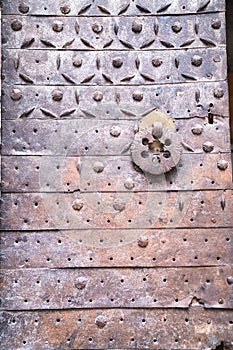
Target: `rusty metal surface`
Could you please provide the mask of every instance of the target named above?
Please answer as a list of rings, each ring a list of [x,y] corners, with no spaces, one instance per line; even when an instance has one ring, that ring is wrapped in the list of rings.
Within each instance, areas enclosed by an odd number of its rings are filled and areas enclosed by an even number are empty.
[[[181,194],[177,191],[173,192],[133,192],[133,182],[129,177],[125,181],[126,192],[112,193],[100,193],[96,192],[84,193],[41,193],[2,194],[2,214],[4,218],[1,224],[1,229],[8,230],[69,229],[122,228],[126,228],[130,229],[137,228],[147,228],[206,227],[233,227],[232,207],[233,195],[232,190],[218,191],[186,191]],[[148,204],[153,202],[153,208]],[[79,207],[75,207],[79,202]]]
[[[71,269],[36,269],[12,270],[2,271],[1,286],[1,295],[3,299],[1,309],[13,310],[26,309],[24,310],[45,309],[96,308],[124,307],[129,308],[161,308],[165,307],[174,308],[187,308],[195,298],[206,308],[233,308],[232,286],[229,282],[233,279],[231,275],[232,271],[231,267],[197,268],[182,268],[182,274],[178,273],[179,269],[173,268],[155,268],[124,268],[111,270],[102,268],[82,269],[75,270]]]
[[[137,120],[143,116],[145,112],[157,108],[168,114],[174,119],[178,119],[213,116],[217,119],[221,116],[229,117],[228,102],[228,88],[226,82],[205,82],[207,83],[191,84],[169,84],[164,87],[156,84],[152,86],[143,86],[138,87],[128,86],[123,92],[120,87],[109,86],[87,87],[83,86],[78,88],[70,86],[46,86],[3,84],[2,109],[2,115],[3,119],[20,119],[25,118],[26,120],[37,119],[71,119],[89,118],[89,123],[97,123],[96,118],[98,121],[102,119],[113,120]],[[64,115],[67,110],[74,111],[70,114]],[[50,115],[46,115],[44,110],[50,111]],[[26,115],[29,110],[31,112],[27,117]],[[217,92],[221,93],[221,96],[216,94]],[[59,94],[60,100],[56,99]]]
[[[133,191],[159,191],[176,190],[181,191],[185,190],[218,189],[230,188],[232,183],[231,168],[231,156],[229,152],[222,155],[205,153],[201,154],[187,154],[183,153],[178,167],[166,174],[155,176],[149,174],[145,174],[132,164],[131,157],[126,155],[112,156],[88,156],[82,157],[42,156],[2,156],[2,192],[71,192],[79,190],[83,192],[126,192],[124,184],[127,178],[131,178],[134,184]],[[219,165],[223,159],[229,166],[224,170],[219,169]],[[77,171],[77,166],[80,162],[80,172]],[[54,178],[54,172],[56,172],[56,177]],[[207,178],[205,174],[209,174]]]
[[[154,0],[137,0],[53,1],[2,1],[3,23],[2,27],[3,65],[2,147],[1,250],[1,308],[2,350],[128,349],[199,350],[216,349],[220,345],[228,350],[233,348],[232,288],[233,284],[232,259],[233,207],[226,58],[224,0]],[[140,133],[150,120],[148,114],[156,109],[167,115],[169,123],[153,125],[153,137],[168,126],[172,131],[171,142],[176,136],[182,151],[177,165],[164,175],[151,175],[132,162],[134,139],[138,139],[141,147]],[[160,144],[162,152],[166,139]]]
[[[171,50],[159,50],[159,57],[158,52],[152,51],[141,51],[136,52],[131,50],[117,52],[111,51],[82,51],[78,53],[68,50],[59,52],[50,50],[22,50],[19,55],[18,49],[5,49],[2,63],[3,69],[8,71],[7,76],[3,76],[4,80],[7,84],[20,84],[57,85],[55,84],[84,86],[87,85],[118,85],[122,86],[131,85],[150,85],[156,82],[160,84],[193,82],[218,81],[226,80],[227,76],[224,68],[226,65],[226,51],[222,48],[204,48],[206,49]],[[119,57],[123,63],[120,68],[114,68],[112,62]],[[84,63],[78,68],[74,66],[73,62],[76,57]],[[153,60],[160,59],[163,63],[158,66],[154,66]],[[196,58],[201,59],[203,63],[193,65],[192,63]],[[140,64],[136,65],[137,59]],[[178,62],[176,67],[174,62]]]
[[[134,138],[135,121],[104,121],[83,118],[76,120],[29,120],[3,121],[2,124],[3,133],[2,142],[2,155],[48,155],[77,156],[94,155],[98,156],[103,155],[123,155],[130,154],[130,146]],[[210,117],[202,118],[193,118],[186,120],[180,119],[175,122],[176,127],[184,143],[190,146],[183,149],[183,153],[206,153],[203,149],[203,145],[207,142],[211,141],[214,147],[210,153],[230,153],[229,119],[217,115],[212,118],[211,114]],[[117,130],[117,135],[114,137],[115,130]],[[222,154],[223,159],[225,154]]]
[[[154,267],[205,266],[232,265],[233,261],[232,246],[233,232],[230,228],[182,229],[157,229],[145,230],[141,229],[127,230],[95,230],[35,231],[24,231],[8,232],[2,233],[1,240],[1,265],[3,269],[16,269],[19,267],[22,269],[45,268],[94,267],[124,267],[129,266]]]
[[[85,15],[90,16],[96,15],[100,16],[119,15],[117,16],[126,15],[131,15],[135,16],[139,15],[146,16],[153,14],[157,15],[172,14],[196,13],[198,14],[208,12],[225,11],[225,0],[212,0],[208,1],[194,0],[192,2],[188,2],[184,4],[183,0],[168,1],[164,2],[164,0],[157,0],[152,2],[149,0],[127,1],[117,0],[113,2],[110,0],[99,0],[92,4],[90,1],[82,0],[77,3],[73,0],[68,0],[64,2],[60,1],[56,3],[51,3],[45,0],[41,0],[40,2],[36,2],[33,0],[28,0],[26,4],[21,2],[21,0],[16,0],[12,2],[6,2],[2,1],[3,10],[3,14],[44,15],[43,16],[49,15],[58,16],[56,15],[77,16],[81,16]]]
[[[163,309],[104,309],[62,311],[6,312],[2,313],[3,323],[3,332],[2,347],[6,350],[32,348],[36,350],[45,349],[112,349],[135,349],[139,348],[160,349],[208,349],[215,348],[222,341],[231,348],[230,340],[232,336],[232,315],[226,310],[206,310],[197,306],[193,306],[189,310]],[[9,336],[11,340],[11,345],[8,344]]]
[[[22,47],[28,40],[28,46],[26,48],[34,49],[38,48],[43,49],[50,49],[101,50],[126,50],[131,49],[138,50],[142,49],[149,50],[169,48],[174,48],[211,47],[225,45],[225,28],[224,13],[212,13],[210,14],[203,14],[199,16],[197,21],[196,15],[188,16],[167,16],[143,18],[127,17],[82,17],[77,20],[77,18],[51,17],[46,21],[41,17],[32,17],[28,22],[28,18],[20,16],[8,17],[3,21],[3,25],[4,39],[3,48],[15,48]],[[44,43],[45,39],[51,45]],[[15,34],[15,28],[19,29],[21,27]],[[30,38],[30,35],[33,29],[33,33]]]

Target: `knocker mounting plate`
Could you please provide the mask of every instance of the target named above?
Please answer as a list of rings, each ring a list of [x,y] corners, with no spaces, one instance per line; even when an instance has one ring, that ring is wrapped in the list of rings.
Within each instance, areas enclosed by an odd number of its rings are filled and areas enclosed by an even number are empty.
[[[181,139],[177,133],[172,118],[158,110],[154,110],[144,117],[139,124],[139,130],[135,135],[135,137],[131,147],[131,155],[134,163],[140,167],[145,172],[155,175],[159,175],[168,172],[177,165],[180,159],[182,150]]]

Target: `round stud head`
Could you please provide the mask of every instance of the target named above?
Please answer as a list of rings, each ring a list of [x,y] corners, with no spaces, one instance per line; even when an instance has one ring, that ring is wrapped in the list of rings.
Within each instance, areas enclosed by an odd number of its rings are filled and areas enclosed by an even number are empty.
[[[203,130],[203,126],[200,124],[195,124],[191,129],[191,130],[194,135],[199,135],[201,134]]]
[[[176,20],[172,26],[172,30],[176,33],[178,33],[182,30],[182,26],[181,22],[177,21]]]
[[[147,237],[143,236],[139,238],[138,241],[138,246],[142,248],[144,248],[148,246],[149,241]]]
[[[81,277],[77,279],[75,283],[75,287],[80,290],[81,290],[85,288],[87,283],[87,279],[85,277]]]
[[[24,14],[28,13],[29,9],[29,6],[23,3],[21,3],[18,8],[19,12],[22,12],[20,13]]]
[[[228,161],[221,159],[223,160],[221,160],[217,162],[217,166],[220,170],[224,170],[223,171],[227,169],[229,164]]]
[[[232,276],[228,276],[230,277],[227,277],[227,282],[230,286],[231,285],[233,284],[233,277]]]
[[[70,8],[69,5],[65,4],[64,4],[60,7],[60,11],[64,14],[68,14],[70,12]]]
[[[154,58],[153,60],[152,58],[152,63],[154,67],[158,67],[162,65],[163,62],[161,58]]]
[[[21,99],[22,97],[22,92],[18,89],[13,89],[10,94],[11,99],[15,101],[17,101]]]
[[[214,93],[213,93],[215,98],[218,98],[219,99],[223,97],[224,95],[224,90],[221,88],[216,88],[215,90],[214,88]]]
[[[76,67],[81,67],[82,65],[82,60],[79,56],[75,56],[73,59],[73,65]]]
[[[143,93],[140,91],[134,91],[133,94],[133,99],[136,101],[141,101],[143,98]]]
[[[83,208],[84,204],[82,200],[81,199],[77,199],[73,202],[72,206],[74,210],[78,210],[79,211]]]
[[[106,326],[107,322],[106,316],[105,318],[103,315],[98,315],[100,316],[97,316],[95,320],[95,324],[96,324],[98,328],[104,328]]]
[[[121,57],[117,57],[113,59],[112,63],[115,68],[120,68],[122,66],[123,62],[122,58]]]
[[[132,31],[137,34],[141,32],[142,30],[142,24],[136,21],[135,20],[132,24]]]
[[[130,190],[134,188],[135,185],[134,184],[133,180],[130,178],[126,179],[126,180],[124,184],[125,188]]]
[[[22,29],[22,25],[21,21],[17,20],[14,20],[11,24],[11,26],[12,30],[17,31],[21,30]]]
[[[96,173],[100,173],[103,172],[104,168],[104,164],[101,162],[98,161],[94,164],[93,169]]]
[[[217,30],[221,28],[221,21],[219,20],[213,20],[211,26],[213,29]]]
[[[201,66],[202,62],[202,57],[198,55],[194,55],[191,59],[191,63],[192,65],[197,67]]]
[[[213,151],[214,149],[214,144],[213,146],[212,142],[209,141],[205,142],[202,146],[203,150],[207,153],[209,153]]]
[[[63,24],[62,22],[57,20],[58,21],[54,21],[52,25],[52,29],[56,32],[61,32],[63,29]]]
[[[103,27],[100,23],[96,22],[92,25],[92,29],[94,33],[98,34],[102,32],[103,31]]]
[[[53,91],[52,94],[52,98],[54,101],[58,101],[62,100],[63,96],[63,92],[60,90],[57,89]]]
[[[100,102],[103,98],[103,93],[99,91],[96,91],[93,95],[93,99],[98,102]]]
[[[110,131],[110,135],[114,137],[119,137],[121,133],[121,128],[119,126],[115,126],[115,125],[111,127]]]
[[[124,210],[126,206],[126,203],[121,199],[119,198],[115,200],[113,204],[113,207],[115,210],[120,212]]]

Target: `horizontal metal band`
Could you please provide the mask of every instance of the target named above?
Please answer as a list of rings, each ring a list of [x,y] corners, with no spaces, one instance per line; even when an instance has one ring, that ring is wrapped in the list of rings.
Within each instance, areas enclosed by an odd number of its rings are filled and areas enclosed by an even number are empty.
[[[1,309],[11,310],[40,309],[98,308],[125,307],[137,308],[142,307],[149,308],[160,308],[164,307],[175,308],[188,308],[195,299],[206,308],[233,308],[232,287],[227,281],[232,271],[230,267],[197,268],[174,268],[170,269],[156,268],[145,268],[97,269],[38,269],[34,270],[30,269],[2,270],[1,296],[2,300]]]
[[[121,349],[143,348],[156,349],[187,349],[214,348],[223,341],[230,345],[232,337],[232,312],[227,310],[207,310],[197,306],[186,310],[167,309],[161,310],[156,309],[132,310],[127,309],[85,310],[30,312],[3,312],[2,315],[4,331],[2,335],[1,349],[8,350],[20,350],[28,347],[34,350],[41,350],[41,347],[52,349],[66,348],[79,349],[106,349],[110,348]]]
[[[225,0],[217,0],[205,1],[194,0],[189,3],[185,3],[181,0],[172,0],[164,2],[164,0],[157,0],[153,2],[149,0],[127,1],[123,3],[121,0],[109,1],[103,0],[99,0],[94,3],[83,0],[79,0],[78,4],[72,0],[67,0],[64,4],[57,2],[49,2],[45,0],[42,0],[36,4],[33,0],[27,0],[27,5],[19,7],[21,0],[16,0],[12,2],[7,2],[3,1],[3,14],[17,14],[40,15],[50,15],[83,16],[83,15],[92,16],[130,15],[136,16],[143,15],[149,15],[153,14],[162,15],[166,14],[195,13],[223,11],[225,10]]]
[[[111,193],[80,193],[78,192],[61,194],[57,193],[53,194],[49,193],[37,194],[3,194],[1,207],[3,219],[1,225],[2,229],[7,230],[70,229],[125,228],[142,228],[147,229],[151,228],[206,227],[233,227],[232,204],[233,198],[231,190],[219,191],[186,191],[181,193],[177,192],[132,192],[133,188],[133,182],[129,177],[125,182],[125,186],[129,192]],[[118,206],[122,203],[123,209]]]
[[[29,22],[28,17],[16,16],[8,16],[3,19],[3,26],[2,31],[3,39],[3,48],[33,48],[48,49],[52,50],[56,49],[89,50],[125,50],[134,49],[138,50],[142,49],[149,50],[176,48],[178,49],[202,47],[207,48],[217,46],[225,45],[225,22],[224,13],[213,13],[198,15],[198,22],[196,15],[180,16],[143,17],[136,19],[132,17],[82,17],[78,18],[50,17],[31,17]]]
[[[169,84],[165,86],[160,85],[146,86],[130,86],[126,87],[104,86],[83,86],[78,88],[69,86],[29,86],[25,85],[3,84],[2,89],[2,119],[15,119],[19,118],[32,119],[36,118],[41,119],[75,119],[86,118],[110,120],[110,119],[123,120],[137,120],[150,111],[156,108],[168,114],[174,119],[178,119],[198,117],[205,117],[208,115],[229,116],[228,101],[228,87],[226,82],[205,82],[207,83],[183,84]]]
[[[71,157],[21,156],[2,156],[2,192],[71,192],[79,190],[82,192],[126,192],[125,181],[130,177],[134,184],[134,191],[165,191],[174,190],[178,191],[191,190],[231,188],[232,184],[231,167],[231,153],[222,155],[205,153],[201,154],[190,153],[188,154],[182,154],[179,164],[171,171],[166,174],[155,176],[142,172],[139,168],[134,165],[130,156],[95,156]],[[228,167],[223,171],[220,167],[222,161]],[[205,174],[209,174],[208,178]]]
[[[208,228],[204,229],[181,229],[145,230],[141,229],[125,230],[99,230],[39,231],[23,231],[1,232],[1,269],[53,268],[98,267],[152,267],[207,266],[230,265],[233,263],[232,250],[233,233],[231,228],[220,229],[218,228]]]
[[[206,49],[172,50],[168,54],[167,50],[153,51],[122,51],[112,52],[82,51],[78,52],[70,51],[63,51],[59,52],[48,50],[3,50],[3,70],[9,73],[3,76],[4,81],[9,84],[32,84],[55,85],[59,84],[66,85],[124,85],[140,85],[194,82],[226,80],[227,75],[226,54],[225,48],[210,48]],[[119,59],[122,64],[119,68],[114,68],[112,62]],[[82,65],[78,67],[73,65],[74,61],[79,62],[82,60]]]
[[[130,154],[130,146],[133,141],[135,133],[135,121],[98,121],[94,119],[52,120],[38,120],[27,118],[13,121],[2,121],[2,155],[41,155],[46,156],[61,155],[66,157],[73,156],[95,155],[96,156],[104,155],[108,156],[113,155],[121,155]],[[209,150],[213,153],[226,152],[230,152],[229,126],[229,119],[209,114],[209,117],[203,118],[180,119],[175,121],[177,131],[181,136],[183,143],[183,153],[204,153],[203,145],[211,140],[212,147]]]

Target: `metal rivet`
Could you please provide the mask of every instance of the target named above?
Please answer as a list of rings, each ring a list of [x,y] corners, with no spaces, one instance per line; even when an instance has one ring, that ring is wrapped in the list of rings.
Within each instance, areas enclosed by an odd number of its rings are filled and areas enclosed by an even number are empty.
[[[226,170],[227,169],[229,164],[228,161],[224,160],[221,160],[217,162],[217,167],[221,170]]]
[[[104,328],[105,327],[107,323],[107,319],[102,315],[98,315],[100,316],[97,316],[95,320],[95,324],[100,328]]]
[[[76,67],[81,67],[82,63],[82,59],[78,56],[75,56],[73,59],[73,65]]]
[[[135,91],[134,93],[133,91],[133,99],[137,101],[141,101],[143,98],[143,93],[139,91]]]
[[[214,97],[218,98],[222,98],[224,95],[224,90],[221,88],[218,88],[214,89]]]
[[[65,4],[61,6],[60,9],[63,14],[68,14],[70,11],[70,7],[66,4]]]
[[[172,25],[172,29],[175,33],[179,33],[182,29],[182,24],[178,21],[174,22],[174,24]]]
[[[119,198],[115,200],[113,204],[113,207],[115,210],[120,212],[124,210],[126,205],[124,201],[121,199]]]
[[[114,137],[118,137],[121,133],[121,128],[117,126],[112,126],[110,130],[110,135]]]
[[[144,248],[148,246],[148,238],[144,236],[143,236],[139,238],[138,241],[138,246]]]
[[[52,29],[56,32],[61,32],[63,29],[63,24],[62,22],[57,20],[58,21],[54,21],[52,25]]]
[[[216,54],[216,55],[213,56],[213,61],[216,62],[221,62],[221,56]]]
[[[203,150],[207,153],[211,152],[212,150],[213,152],[214,146],[212,143],[213,142],[208,141],[206,142],[202,145]]]
[[[21,13],[26,14],[29,10],[29,6],[27,6],[27,5],[22,3],[22,4],[19,5],[18,9]]]
[[[121,57],[117,57],[113,59],[112,63],[115,68],[120,68],[122,66],[123,62],[122,58]]]
[[[193,65],[197,67],[201,66],[202,62],[202,57],[198,55],[194,55],[191,59],[192,66]]]
[[[201,134],[203,130],[203,126],[200,124],[195,124],[191,129],[192,133],[196,135],[200,135]]]
[[[221,21],[219,20],[213,20],[211,26],[212,28],[216,30],[221,28]]]
[[[228,276],[230,277],[227,277],[227,282],[230,286],[231,285],[233,284],[233,277],[232,276]]]
[[[157,67],[161,66],[163,62],[161,58],[156,58],[152,59],[152,62],[153,66]]]
[[[63,97],[63,93],[62,91],[57,89],[58,90],[54,90],[52,93],[52,99],[55,101],[60,101]]]
[[[21,30],[22,28],[22,23],[18,20],[14,20],[11,24],[11,26],[12,30],[17,31]]]
[[[75,283],[75,287],[80,290],[84,289],[85,288],[87,283],[87,279],[84,277],[80,277],[80,279],[79,277]]]
[[[93,169],[96,173],[100,173],[103,172],[104,168],[104,164],[101,162],[98,161],[94,164]]]
[[[81,210],[83,208],[84,204],[82,200],[81,199],[77,199],[73,202],[72,206],[74,210]]]
[[[18,89],[13,89],[10,94],[11,98],[11,99],[16,101],[20,100],[22,96],[22,92]]]
[[[93,99],[98,102],[100,102],[103,98],[103,93],[99,91],[96,91],[93,95]]]
[[[94,33],[95,32],[97,34],[101,33],[103,29],[103,27],[100,23],[96,22],[92,25],[92,29]]]
[[[132,31],[135,33],[140,33],[142,30],[142,24],[136,21],[135,20],[132,24]]]
[[[130,178],[129,178],[125,181],[124,185],[126,189],[133,189],[135,185],[134,184],[133,180]]]
[[[224,302],[224,301],[221,297],[218,302],[220,303],[218,304],[223,304]]]

